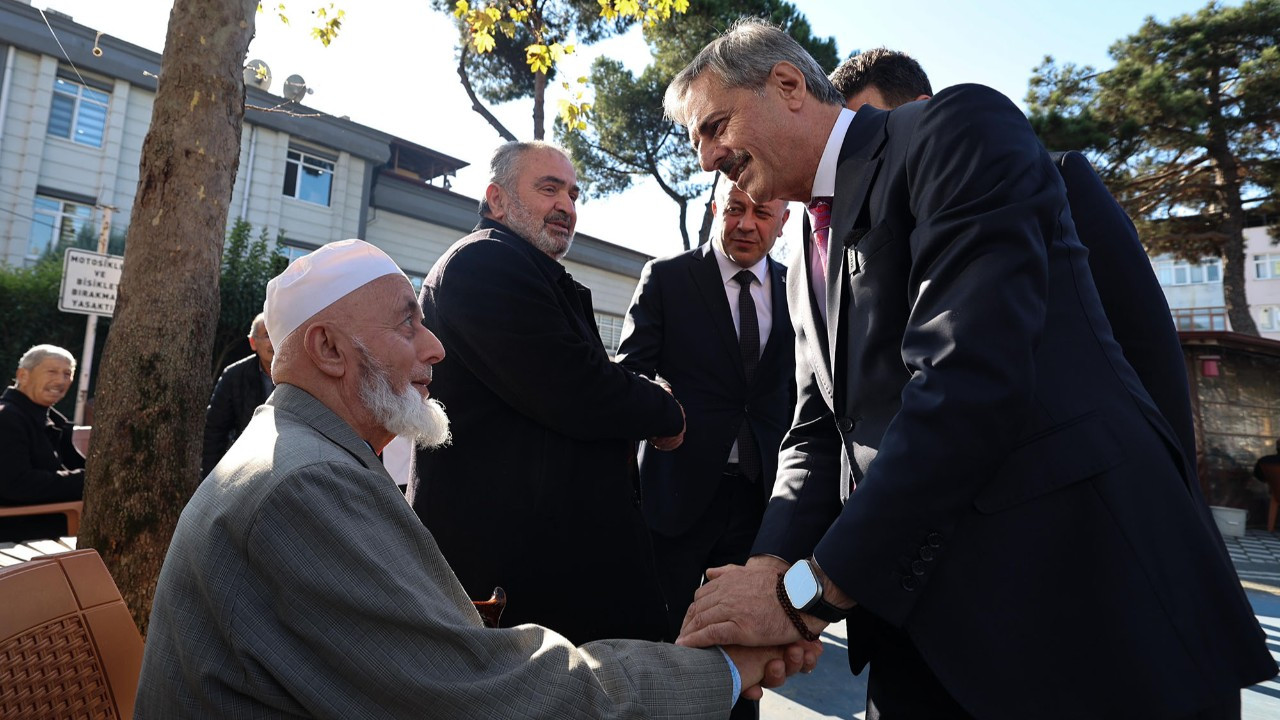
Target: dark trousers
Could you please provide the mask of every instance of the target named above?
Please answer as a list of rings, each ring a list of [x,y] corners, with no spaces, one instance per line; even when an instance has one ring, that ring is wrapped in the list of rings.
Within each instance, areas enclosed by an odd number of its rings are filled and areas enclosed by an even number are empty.
[[[740,475],[726,472],[721,478],[717,493],[707,510],[685,533],[670,537],[653,532],[652,537],[660,584],[667,603],[670,641],[676,639],[688,608],[692,603],[694,594],[703,582],[705,569],[729,564],[743,564],[746,560],[763,516],[764,496],[759,484],[750,482]]]
[[[866,719],[871,720],[974,720],[947,691],[921,657],[905,633],[878,621],[868,623],[868,642],[872,643],[869,668]],[[1151,718],[1151,720],[1239,720],[1241,715],[1240,692],[1235,691],[1213,706],[1190,714],[1168,718]],[[1103,707],[1095,717],[1111,717]]]
[[[747,558],[762,518],[765,502],[764,493],[758,482],[749,481],[731,467],[722,475],[716,496],[704,514],[686,533],[673,537],[653,533],[653,543],[659,579],[668,607],[669,641],[676,638],[694,594],[703,581],[705,569],[729,564],[743,564]],[[758,702],[740,701],[733,709],[730,720],[752,720],[758,717]]]
[[[870,658],[867,697],[866,720],[973,720],[944,687],[920,655],[906,633],[875,618],[867,617],[864,623]]]

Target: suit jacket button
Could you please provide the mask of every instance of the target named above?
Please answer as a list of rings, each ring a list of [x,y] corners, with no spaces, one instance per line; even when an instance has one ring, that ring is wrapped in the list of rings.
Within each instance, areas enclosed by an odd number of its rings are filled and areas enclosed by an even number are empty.
[[[921,547],[919,553],[920,559],[929,562],[933,561],[935,556],[932,548],[926,545]]]
[[[943,539],[941,534],[936,532],[930,532],[926,539],[929,546],[933,548],[941,548]]]
[[[914,575],[919,576],[923,575],[925,571],[925,563],[920,560],[914,560],[911,565],[911,570]]]
[[[908,592],[913,592],[918,586],[918,582],[916,578],[911,576],[906,576],[901,579],[901,587]]]
[[[846,434],[852,431],[855,425],[854,421],[850,418],[842,416],[837,419],[837,427],[840,432]]]

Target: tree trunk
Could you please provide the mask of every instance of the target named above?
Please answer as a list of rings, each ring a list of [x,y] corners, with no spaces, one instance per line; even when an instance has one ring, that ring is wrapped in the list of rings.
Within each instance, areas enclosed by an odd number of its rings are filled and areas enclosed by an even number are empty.
[[[87,465],[84,519],[78,545],[99,550],[144,634],[158,575],[180,511],[198,483],[205,408],[212,385],[208,370],[219,305],[219,271],[229,205],[238,165],[244,108],[243,64],[253,33],[258,0],[176,0],[171,14],[150,127],[143,146],[138,189],[129,226],[123,272],[110,336],[105,348],[96,403],[96,424]]]
[[[714,218],[713,204],[718,184],[721,178],[720,173],[716,172],[713,178],[713,183],[704,208],[704,213],[698,236],[700,245],[708,241]]]
[[[1238,227],[1228,234],[1227,240],[1223,247],[1222,267],[1224,300],[1232,331],[1255,336],[1260,335],[1250,310],[1246,292],[1246,269],[1249,263],[1246,253],[1242,229]]]
[[[537,72],[534,77],[533,109],[532,114],[535,140],[543,140],[545,133],[545,114],[544,110],[547,81],[547,74],[543,72]]]
[[[1249,308],[1245,280],[1248,262],[1243,234],[1245,222],[1241,191],[1239,164],[1230,147],[1229,134],[1224,126],[1223,112],[1219,111],[1210,118],[1205,145],[1213,164],[1213,179],[1221,210],[1219,229],[1226,237],[1223,247],[1223,287],[1226,310],[1232,331],[1255,336],[1260,335]],[[1215,108],[1220,106],[1220,98],[1217,91],[1218,83],[1214,81],[1210,99]],[[1215,78],[1218,71],[1215,65]]]

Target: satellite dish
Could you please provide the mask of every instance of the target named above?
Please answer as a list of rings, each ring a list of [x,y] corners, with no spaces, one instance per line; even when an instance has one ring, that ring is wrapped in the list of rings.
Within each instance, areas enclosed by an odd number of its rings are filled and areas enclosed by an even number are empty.
[[[272,79],[270,69],[265,62],[259,59],[254,59],[248,63],[243,72],[243,76],[246,86],[256,87],[265,91],[269,90]]]
[[[301,102],[305,95],[311,94],[313,91],[307,87],[304,78],[297,74],[293,74],[286,79],[283,90],[283,94],[286,99],[295,102]]]

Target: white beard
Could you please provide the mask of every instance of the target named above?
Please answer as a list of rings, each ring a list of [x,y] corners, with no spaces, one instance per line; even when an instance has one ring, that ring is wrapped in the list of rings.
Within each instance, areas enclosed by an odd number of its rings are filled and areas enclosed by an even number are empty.
[[[418,448],[429,449],[447,445],[451,440],[449,421],[442,405],[435,399],[422,397],[412,384],[407,385],[404,390],[398,393],[392,388],[385,365],[377,361],[360,342],[355,344],[361,354],[364,367],[360,380],[359,396],[366,408],[383,426],[386,430],[396,435],[408,437]]]

